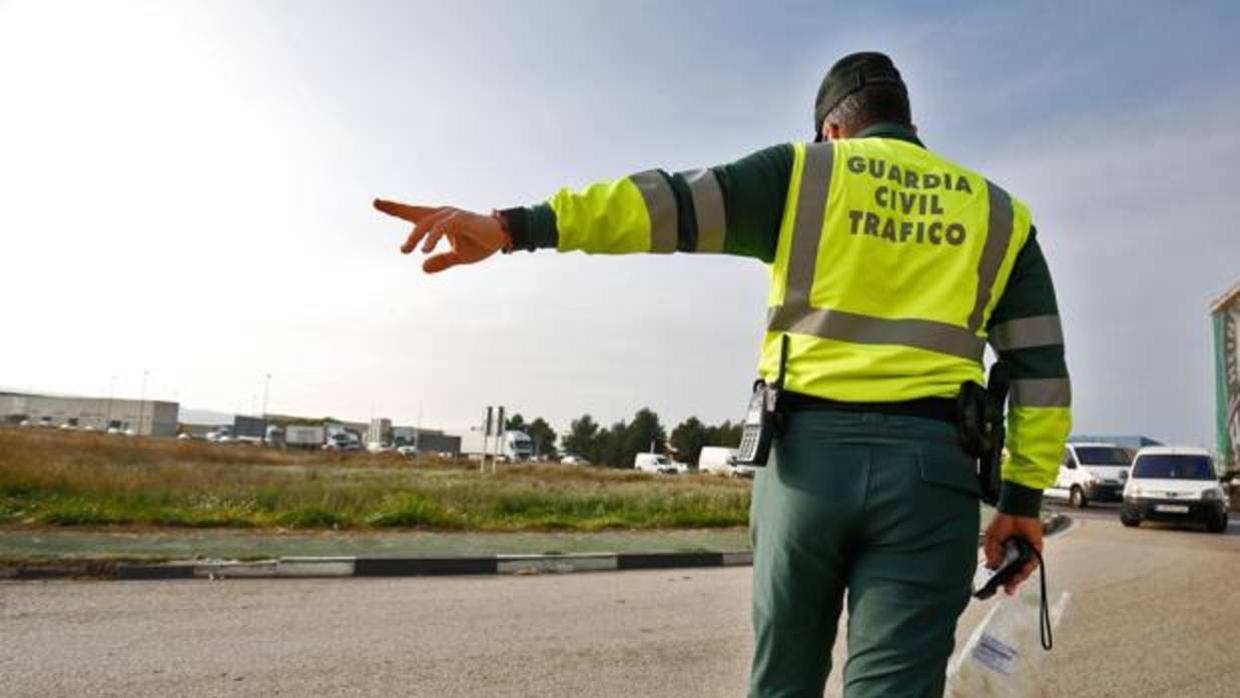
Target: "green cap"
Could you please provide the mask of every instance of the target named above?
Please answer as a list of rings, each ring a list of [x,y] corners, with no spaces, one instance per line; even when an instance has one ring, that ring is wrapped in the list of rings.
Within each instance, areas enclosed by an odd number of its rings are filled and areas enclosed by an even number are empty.
[[[832,66],[824,78],[817,95],[814,113],[815,138],[820,135],[825,118],[843,99],[866,86],[880,84],[899,86],[900,90],[908,91],[899,72],[889,57],[884,54],[876,52],[858,52],[843,57]]]

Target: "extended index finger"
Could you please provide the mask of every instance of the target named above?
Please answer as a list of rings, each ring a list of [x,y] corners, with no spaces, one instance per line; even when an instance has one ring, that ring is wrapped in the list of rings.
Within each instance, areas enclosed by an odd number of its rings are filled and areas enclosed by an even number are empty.
[[[442,207],[413,206],[402,203],[375,198],[373,205],[377,210],[416,224],[426,217],[440,210]]]

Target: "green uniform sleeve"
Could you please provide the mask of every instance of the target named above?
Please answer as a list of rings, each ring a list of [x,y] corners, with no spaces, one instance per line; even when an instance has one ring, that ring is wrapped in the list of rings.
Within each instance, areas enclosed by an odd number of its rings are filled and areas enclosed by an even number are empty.
[[[1064,354],[1063,334],[1050,272],[1033,230],[1016,258],[1012,273],[988,323],[989,342],[999,357],[1011,366],[1012,385],[1008,413],[1008,458],[1003,467],[1003,482],[999,504],[1000,512],[1023,516],[1036,516],[1039,512],[1043,490],[1055,482],[1071,424],[1071,390]]]
[[[794,158],[792,146],[787,144],[764,149],[728,165],[670,174],[662,170],[650,170],[616,180],[596,183],[578,192],[563,188],[544,203],[502,211],[513,238],[514,249],[536,250],[545,248],[601,254],[694,252],[727,254],[757,258],[769,263],[774,259]]]

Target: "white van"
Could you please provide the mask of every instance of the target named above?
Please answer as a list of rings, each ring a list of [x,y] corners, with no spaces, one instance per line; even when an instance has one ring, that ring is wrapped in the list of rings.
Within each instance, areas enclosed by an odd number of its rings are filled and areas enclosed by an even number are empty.
[[[1120,501],[1131,463],[1129,451],[1116,445],[1107,443],[1068,443],[1066,448],[1056,482],[1045,491],[1047,496],[1067,499],[1074,508],[1084,508],[1092,501]]]
[[[744,465],[736,463],[737,449],[722,447],[704,447],[700,453],[698,466],[699,472],[725,475],[732,477],[754,478],[759,468],[751,465]]]
[[[701,449],[698,462],[698,469],[699,473],[731,476],[733,473],[736,453],[736,449],[716,446],[706,446]]]
[[[1125,526],[1136,527],[1145,519],[1156,520],[1203,523],[1210,532],[1221,533],[1227,531],[1229,502],[1228,494],[1220,485],[1220,479],[1208,451],[1198,448],[1148,447],[1140,450],[1134,460],[1130,476],[1123,492],[1124,502],[1121,512],[1121,521]]]
[[[675,474],[678,472],[676,466],[667,455],[651,453],[639,453],[635,455],[634,468],[639,471],[652,473]]]

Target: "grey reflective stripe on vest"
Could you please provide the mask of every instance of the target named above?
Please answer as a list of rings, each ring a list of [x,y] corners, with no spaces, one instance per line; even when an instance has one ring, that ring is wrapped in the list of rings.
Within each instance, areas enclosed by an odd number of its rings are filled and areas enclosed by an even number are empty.
[[[1018,379],[1012,381],[1010,404],[1014,407],[1069,407],[1071,403],[1071,392],[1069,378],[1052,378],[1050,379]]]
[[[629,176],[629,179],[637,186],[643,197],[650,220],[651,252],[662,253],[671,253],[676,251],[677,243],[677,209],[674,193],[665,176],[657,170],[650,170]]]
[[[769,309],[768,326],[772,331],[789,332],[862,344],[905,345],[974,360],[980,358],[984,351],[984,341],[963,328],[933,321],[910,319],[883,319],[836,310],[814,309],[794,311],[786,305]]]
[[[723,253],[726,227],[726,212],[722,192],[714,173],[707,168],[680,173],[690,188],[696,220],[697,242],[695,251],[705,253]]]
[[[1000,187],[987,179],[987,188],[989,204],[989,214],[987,235],[978,267],[978,283],[974,307],[968,322],[968,329],[974,333],[981,328],[986,305],[990,302],[991,291],[1005,257],[1011,239],[1013,228],[1013,210],[1010,196]]]
[[[795,314],[803,314],[811,310],[810,295],[816,271],[816,266],[834,164],[834,147],[828,142],[807,145],[800,184],[791,245],[787,264],[784,306],[791,306],[790,310]]]
[[[812,308],[809,297],[813,286],[834,160],[834,151],[830,142],[807,145],[786,272],[787,281],[783,305],[768,310],[768,330],[774,332],[790,332],[861,344],[884,344],[910,346],[980,362],[984,351],[984,341],[965,328],[933,321],[914,319],[885,319],[834,310]]]
[[[1063,344],[1063,336],[1059,315],[1044,315],[1017,319],[1002,323],[992,328],[989,334],[989,341],[996,351],[1007,351],[1035,347],[1059,345]]]

